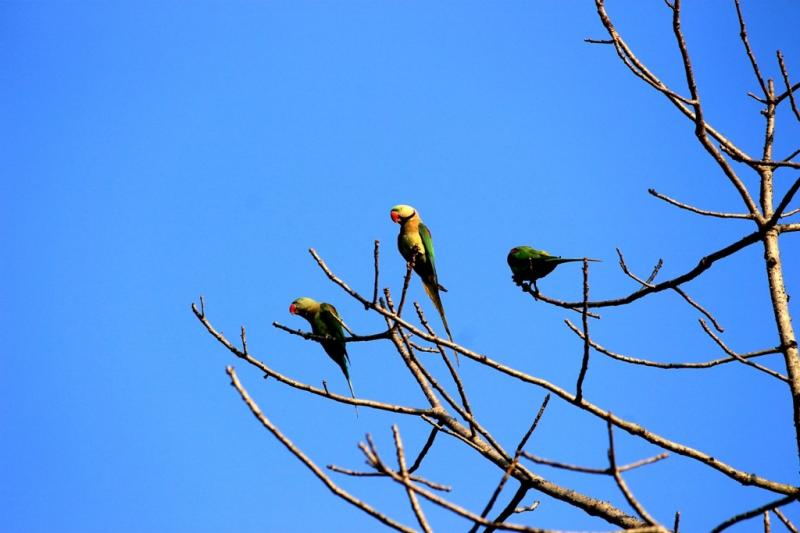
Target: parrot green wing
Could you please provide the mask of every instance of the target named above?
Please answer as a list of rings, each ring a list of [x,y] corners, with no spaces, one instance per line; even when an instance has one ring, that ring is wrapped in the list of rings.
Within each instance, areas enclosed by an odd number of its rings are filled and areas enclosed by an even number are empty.
[[[344,339],[344,334],[341,319],[338,312],[333,305],[326,303],[322,303],[320,306],[319,319],[323,327],[326,331],[326,334],[337,339],[337,340]]]
[[[424,248],[424,252],[433,270],[435,276],[435,258],[433,242],[431,234],[429,229],[423,223],[419,223],[419,234],[423,244]]]

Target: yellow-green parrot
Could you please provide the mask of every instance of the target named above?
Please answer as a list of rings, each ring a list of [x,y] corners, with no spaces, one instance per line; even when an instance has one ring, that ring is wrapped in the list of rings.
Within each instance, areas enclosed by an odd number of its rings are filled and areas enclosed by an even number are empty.
[[[449,339],[452,341],[452,336],[446,318],[439,292],[440,290],[446,292],[446,289],[439,284],[435,264],[434,248],[430,231],[423,223],[416,209],[411,206],[402,204],[393,207],[389,213],[393,222],[400,224],[400,231],[398,237],[398,249],[406,261],[410,263],[416,247],[417,254],[414,264],[414,270],[422,280],[425,290],[437,309]]]
[[[299,315],[307,320],[311,326],[313,335],[329,336],[333,339],[319,341],[327,354],[341,369],[347,381],[352,397],[355,397],[348,370],[349,358],[347,353],[343,326],[347,329],[334,306],[328,303],[319,302],[307,297],[300,297],[293,301],[289,308],[289,313]]]
[[[563,258],[559,256],[553,256],[542,250],[538,250],[528,246],[518,246],[511,249],[507,257],[507,262],[511,269],[512,273],[512,279],[517,285],[521,285],[523,281],[528,281],[532,283],[536,291],[538,292],[536,281],[552,272],[559,265],[566,262],[574,262],[583,261],[583,258]],[[600,261],[595,259],[586,259],[589,261]]]

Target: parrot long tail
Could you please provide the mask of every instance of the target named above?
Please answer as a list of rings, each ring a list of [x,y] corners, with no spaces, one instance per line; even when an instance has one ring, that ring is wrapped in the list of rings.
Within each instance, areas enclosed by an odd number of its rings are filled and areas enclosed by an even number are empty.
[[[585,259],[583,258],[557,258],[557,262],[559,263],[572,262],[581,262]],[[587,261],[592,262],[602,262],[602,260],[589,258],[586,258]]]
[[[347,360],[341,367],[347,382],[351,395],[354,399],[356,398],[347,367]],[[355,410],[358,419],[358,406],[354,405]]]
[[[440,316],[449,340],[453,342],[452,334],[451,334],[444,310],[440,297],[438,288],[436,285],[432,285],[428,283],[423,283],[426,292],[434,304]],[[457,352],[454,352],[457,364],[460,364],[459,361]]]

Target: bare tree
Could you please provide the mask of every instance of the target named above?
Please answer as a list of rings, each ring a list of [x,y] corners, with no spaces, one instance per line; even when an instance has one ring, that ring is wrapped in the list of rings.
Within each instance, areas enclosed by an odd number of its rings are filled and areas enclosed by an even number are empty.
[[[347,337],[346,342],[390,341],[427,402],[424,406],[403,405],[336,394],[285,376],[249,353],[243,327],[240,348],[218,331],[208,319],[203,299],[191,309],[206,330],[229,351],[270,378],[288,386],[336,402],[408,416],[431,429],[428,439],[416,455],[407,455],[398,426],[391,427],[396,465],[391,464],[389,455],[381,453],[369,435],[359,446],[370,469],[361,471],[330,465],[328,471],[355,477],[381,477],[404,488],[417,525],[403,525],[341,487],[271,422],[251,397],[230,365],[227,369],[231,382],[256,418],[334,494],[392,529],[432,531],[422,501],[463,517],[473,530],[544,531],[511,521],[512,516],[534,511],[540,503],[522,504],[531,491],[547,495],[619,528],[634,531],[679,531],[680,512],[666,524],[656,519],[625,481],[625,474],[676,454],[729,478],[731,482],[759,489],[769,500],[718,523],[715,532],[745,520],[762,517],[764,531],[770,531],[770,515],[790,531],[798,530],[780,509],[800,498],[800,486],[771,479],[744,467],[723,463],[713,452],[696,449],[621,417],[587,399],[582,391],[592,355],[599,354],[624,364],[663,369],[707,369],[721,365],[742,364],[786,387],[792,410],[798,456],[800,461],[800,356],[789,310],[780,245],[783,236],[800,230],[800,223],[788,221],[800,208],[789,209],[800,185],[798,177],[778,195],[774,184],[778,171],[800,170],[800,147],[784,157],[773,155],[777,112],[782,109],[793,119],[800,119],[795,93],[800,83],[792,83],[782,52],[775,53],[779,80],[766,78],[750,44],[739,0],[734,0],[744,57],[751,67],[759,90],[748,95],[759,103],[764,121],[762,153],[748,154],[708,121],[681,23],[681,0],[665,0],[686,84],[683,88],[670,87],[640,59],[616,28],[602,0],[595,0],[598,17],[608,35],[605,39],[585,39],[588,43],[612,47],[629,71],[660,94],[693,124],[695,137],[742,200],[742,212],[717,212],[690,205],[650,189],[650,194],[678,208],[706,217],[752,221],[752,230],[719,249],[708,251],[692,268],[670,279],[656,281],[662,264],[660,260],[646,277],[633,272],[618,249],[619,267],[638,286],[633,292],[608,300],[590,300],[589,262],[583,261],[582,300],[567,301],[543,294],[525,282],[520,287],[536,301],[580,314],[580,323],[565,322],[580,340],[583,358],[574,385],[561,386],[503,363],[436,334],[418,304],[413,305],[416,317],[408,317],[407,292],[413,268],[407,267],[397,305],[388,287],[381,292],[379,242],[374,242],[374,274],[372,295],[363,296],[337,275],[312,248],[310,254],[331,282],[386,323],[386,329],[376,334]],[[662,291],[672,291],[705,317],[699,321],[703,330],[725,354],[700,363],[662,362],[616,353],[591,338],[590,324],[604,308],[629,305]],[[714,316],[687,293],[685,284],[709,273],[716,263],[753,246],[761,246],[778,341],[754,352],[738,353],[725,344],[717,332],[722,330]],[[468,392],[448,352],[452,351],[487,371],[500,374],[546,393],[536,416],[513,449],[503,446],[472,411]],[[535,455],[524,449],[541,420],[552,396],[606,423],[608,464],[601,466],[576,465]],[[461,443],[498,468],[501,477],[481,510],[469,510],[442,496],[449,488],[417,473],[440,433]],[[632,512],[573,487],[559,484],[534,471],[533,465],[610,477]],[[614,441],[623,435],[649,443],[663,450],[657,455],[620,465]],[[761,358],[782,355],[785,374],[758,362]],[[315,342],[325,338],[274,323],[274,327]],[[759,191],[750,190],[741,173],[754,171],[759,181]],[[517,489],[501,508],[496,507],[508,482],[513,482]],[[446,381],[431,370],[435,354],[447,370]]]

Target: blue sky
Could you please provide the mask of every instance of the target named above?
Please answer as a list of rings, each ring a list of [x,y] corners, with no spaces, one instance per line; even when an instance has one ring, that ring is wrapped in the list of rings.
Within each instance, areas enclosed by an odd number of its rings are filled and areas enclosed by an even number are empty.
[[[321,465],[363,466],[356,444],[369,431],[389,457],[392,423],[398,423],[409,451],[419,448],[429,431],[411,419],[327,403],[264,380],[212,341],[188,309],[203,293],[211,322],[233,338],[244,323],[252,354],[293,377],[344,392],[347,385],[319,347],[273,329],[272,320],[300,328],[306,323],[286,313],[290,302],[301,294],[332,302],[358,333],[380,332],[383,323],[326,280],[306,251],[313,246],[355,289],[371,292],[372,241],[382,241],[382,282],[399,291],[403,268],[388,210],[398,202],[415,205],[433,232],[448,318],[456,341],[571,389],[580,364],[581,344],[561,323],[570,314],[533,301],[512,285],[504,256],[513,245],[530,244],[560,255],[602,258],[592,269],[592,295],[609,298],[635,289],[617,268],[614,247],[621,247],[632,267],[644,275],[661,256],[664,280],[693,266],[699,257],[753,230],[746,222],[708,220],[667,206],[646,194],[649,187],[708,209],[740,210],[739,198],[692,137],[691,124],[623,68],[610,47],[585,45],[583,38],[605,36],[590,2],[208,2],[4,2],[0,3],[0,242],[7,256],[0,264],[0,335],[0,530],[11,532],[366,530],[377,524],[333,497],[253,419],[230,386],[223,367],[231,363],[269,417]],[[588,399],[676,440],[701,448],[744,470],[791,483],[799,482],[787,390],[770,378],[734,364],[701,373],[632,368],[594,354],[585,388]],[[727,2],[687,2],[684,26],[710,121],[743,148],[758,151],[763,120],[746,92],[757,88],[740,46],[734,8]],[[674,457],[626,477],[656,518],[666,521],[679,508],[690,531],[700,531],[773,497]],[[660,360],[707,360],[721,355],[697,325],[698,314],[673,295],[661,294],[626,309],[609,310],[591,327],[595,340],[613,350]],[[754,246],[687,286],[688,292],[717,314],[730,347],[743,352],[777,345],[760,251]],[[514,448],[545,395],[465,361],[461,369],[476,412],[506,447]],[[638,55],[683,93],[682,71],[663,2],[610,1],[609,11]],[[554,399],[527,450],[566,462],[605,466],[605,425]],[[453,501],[480,510],[502,474],[457,443],[441,438],[420,472],[455,487]],[[780,47],[795,78],[800,78],[800,42],[796,39],[797,3],[744,1],[753,47],[770,76],[778,76],[773,52]],[[354,387],[363,397],[424,405],[388,342],[350,346]],[[383,480],[334,479],[405,523],[414,524],[403,493]],[[524,519],[540,527],[606,530],[608,525],[542,496],[542,506]],[[628,508],[611,482],[537,467],[548,478]],[[540,284],[544,292],[565,299],[580,295],[580,267],[564,266]],[[789,294],[800,291],[798,238],[789,234],[782,242]],[[797,147],[800,130],[789,114],[779,117],[775,153],[787,154]],[[618,452],[623,463],[659,452],[652,446],[618,434]],[[462,529],[465,522],[427,506],[432,523],[442,530]],[[434,313],[417,282],[410,294]],[[777,185],[782,191],[794,177],[786,172]],[[741,170],[751,188],[756,177]],[[786,511],[800,522],[800,509]]]

